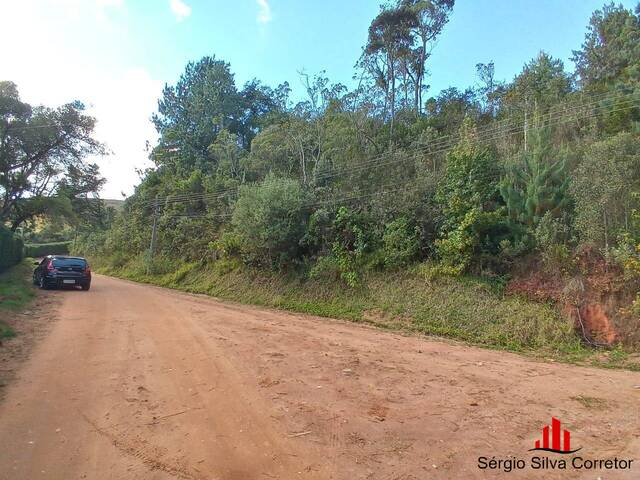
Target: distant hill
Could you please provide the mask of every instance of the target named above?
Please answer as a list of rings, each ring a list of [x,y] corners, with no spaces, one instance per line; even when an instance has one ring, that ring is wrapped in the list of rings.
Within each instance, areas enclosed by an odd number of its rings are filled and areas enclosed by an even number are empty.
[[[116,210],[120,210],[124,204],[124,200],[116,199],[103,199],[104,202],[107,207],[112,207],[116,209]]]

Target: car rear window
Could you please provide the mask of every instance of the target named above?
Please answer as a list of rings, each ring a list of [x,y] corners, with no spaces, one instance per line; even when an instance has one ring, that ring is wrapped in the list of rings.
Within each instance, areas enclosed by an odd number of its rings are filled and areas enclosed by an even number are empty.
[[[84,268],[86,265],[86,261],[82,259],[72,258],[53,258],[53,264],[55,268],[62,267],[80,267]]]

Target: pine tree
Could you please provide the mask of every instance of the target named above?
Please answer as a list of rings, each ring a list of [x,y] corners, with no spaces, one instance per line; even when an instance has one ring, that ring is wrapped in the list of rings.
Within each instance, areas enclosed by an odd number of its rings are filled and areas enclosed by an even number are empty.
[[[530,227],[535,227],[547,211],[557,218],[567,206],[569,201],[567,191],[569,183],[564,159],[555,160],[548,141],[548,132],[542,132],[534,136],[534,148],[524,153],[522,161],[512,166],[508,171],[500,186],[500,192],[506,204],[508,213],[512,220]]]

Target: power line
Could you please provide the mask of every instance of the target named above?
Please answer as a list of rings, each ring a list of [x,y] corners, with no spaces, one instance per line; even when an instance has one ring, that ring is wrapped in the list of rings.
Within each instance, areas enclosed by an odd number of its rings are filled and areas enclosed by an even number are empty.
[[[386,195],[401,192],[413,192],[423,187],[422,185],[416,184],[411,185],[411,180],[401,182],[394,182],[384,187],[391,186],[396,187],[388,190],[378,190],[374,192],[364,193],[337,198],[333,198],[302,204],[299,208],[316,208],[324,205],[349,202],[360,199]],[[171,214],[163,218],[166,220],[175,220],[183,218],[196,219],[217,219],[221,220],[233,217],[233,213],[221,213],[217,214],[203,213],[201,214]],[[571,121],[578,120],[578,113],[556,115],[555,118],[550,117],[547,123],[534,126],[530,130],[543,129],[555,125],[559,125]],[[619,102],[617,108],[609,109],[608,114],[623,110],[639,106],[637,100],[630,99],[621,103],[625,105],[623,108]],[[603,106],[596,108],[587,115],[582,116],[581,120],[587,120],[600,114]],[[410,155],[406,158],[418,158],[425,153],[419,150]],[[365,167],[372,168],[382,166],[382,162],[375,164],[369,164]],[[154,229],[157,216],[157,211],[158,203],[156,202],[156,207],[154,217]],[[495,135],[489,135],[484,141],[495,139]],[[517,132],[510,132],[508,133],[503,133],[502,137],[507,136]],[[451,146],[443,150],[449,150],[456,147]],[[478,137],[473,137],[476,141]],[[203,198],[206,194],[201,194]],[[436,152],[429,152],[432,154]]]
[[[174,214],[164,215],[161,219],[178,219],[182,218],[197,219],[201,218],[212,219],[223,219],[232,217],[232,213],[218,214],[214,214],[205,213],[201,214]]]
[[[376,195],[380,194],[391,193],[401,190],[406,190],[406,185],[399,188],[391,191],[374,192],[365,194],[357,195],[322,201],[315,202],[307,205],[303,205],[303,207],[309,207],[318,206],[330,203],[349,201],[357,199]],[[408,159],[414,159],[418,158],[418,154],[414,154],[414,155],[404,159],[405,161]],[[373,165],[373,167],[384,166],[384,164],[390,162],[385,162],[385,163]],[[544,126],[532,128],[532,129],[539,128],[545,128],[550,125],[544,125]],[[224,215],[219,218],[225,217],[231,215]],[[610,110],[612,112],[615,110]],[[615,109],[620,110],[622,109]]]
[[[366,162],[326,175],[320,178],[330,178],[334,176],[342,175],[350,171],[354,171],[372,166],[377,167],[386,165],[403,163],[410,159],[415,159],[417,154],[432,154],[445,153],[455,148],[456,144],[446,146],[441,149],[427,152],[420,150],[415,151],[413,155],[409,155],[404,159],[395,159],[382,162]],[[483,138],[482,136],[474,136],[473,139],[479,143],[486,143],[497,139],[520,133],[524,130],[519,127],[513,127],[510,131],[504,132]],[[549,127],[550,126],[558,125],[579,119],[575,114],[568,116],[558,116],[555,120],[567,117],[565,121],[550,122],[539,126],[532,127],[528,127],[527,130],[535,130]],[[598,112],[583,116],[583,120],[596,116]],[[610,113],[628,108],[630,107],[623,107],[618,109],[610,110]]]
[[[396,182],[386,185],[386,187],[396,187],[396,188],[360,194],[328,199],[302,205],[301,208],[312,208],[330,204],[350,202],[364,198],[378,196],[382,196],[388,194],[402,192],[412,192],[421,188],[421,185],[407,186],[408,182]],[[233,216],[231,214],[226,214],[224,218]],[[546,128],[547,125],[543,126],[534,128]],[[609,111],[613,112],[614,110]]]
[[[300,207],[304,209],[314,208],[330,204],[350,202],[368,197],[381,196],[393,193],[404,192],[413,192],[423,187],[420,185],[407,186],[409,182],[393,182],[384,186],[383,188],[396,187],[391,189],[377,191],[334,198],[303,204]],[[201,218],[222,219],[232,217],[232,213],[210,215],[211,214],[170,214],[165,218]],[[531,128],[535,129],[545,128],[549,125],[545,125]],[[610,110],[611,113],[616,110]],[[517,158],[515,156],[510,159]]]
[[[572,105],[561,114],[558,112],[549,112],[545,114],[540,114],[537,118],[539,120],[543,120],[547,117],[551,118],[561,115],[567,115],[571,112],[578,109],[585,109],[602,101],[636,95],[635,93],[628,94],[607,93],[592,95],[589,102],[584,102],[578,105]],[[425,146],[414,150],[426,153],[439,153],[444,150],[429,151],[435,147],[437,148],[444,147],[447,149],[455,142],[459,141],[461,134],[451,134],[442,136]],[[489,127],[482,129],[481,133],[476,135],[476,139],[486,137],[490,134],[496,134],[490,140],[504,135],[504,132],[500,133],[499,132],[503,125],[519,129],[515,133],[519,133],[520,127],[516,125],[516,120],[512,119],[506,119],[495,123]],[[208,193],[194,194],[190,193],[171,195],[164,198],[163,203],[183,200],[188,199],[204,198],[210,195],[216,195],[232,191],[237,191],[238,186]],[[376,156],[371,157],[365,162],[348,167],[347,170],[352,169],[369,164],[373,164],[377,160],[389,157],[387,152]],[[328,174],[320,174],[317,178],[323,179],[342,174],[342,170]],[[137,204],[147,203],[151,204],[153,200],[142,201]]]
[[[227,193],[236,192],[239,187],[231,187],[226,189],[217,191],[202,193],[187,193],[175,195],[170,195],[161,200],[160,199],[160,204],[164,204],[177,203],[190,200],[197,201],[205,201],[208,199],[215,199],[224,197]],[[137,203],[137,205],[154,205],[155,200],[152,199],[148,200],[144,200]]]
[[[524,128],[517,125],[513,125],[505,132],[492,131],[490,128],[488,132],[483,131],[479,134],[474,136],[474,140],[479,141],[483,143],[523,132]],[[320,179],[329,178],[343,174],[347,171],[362,168],[371,165],[386,165],[390,163],[395,163],[395,161],[387,161],[383,163],[379,163],[374,160],[388,158],[388,154],[384,154],[364,162],[346,168],[342,170],[319,176]],[[435,154],[447,152],[456,146],[460,136],[458,138],[447,143],[442,144],[442,148],[434,150],[430,150],[433,145],[414,150],[414,153]],[[574,113],[555,115],[555,118],[549,117],[550,120],[568,117],[569,120],[578,119],[579,112]],[[546,128],[555,124],[550,122],[541,126],[541,128]],[[585,120],[596,115],[584,115]],[[540,127],[527,127],[527,130],[534,130]],[[623,103],[633,102],[634,100],[630,99]],[[595,109],[604,108],[604,106],[594,107]],[[624,107],[619,109],[613,110],[611,112],[624,109]]]
[[[414,150],[413,154],[409,153],[403,158],[394,158],[380,162],[366,161],[329,174],[321,175],[315,178],[325,179],[366,169],[375,168],[392,164],[403,164],[410,160],[418,159],[422,155],[431,155],[448,152],[458,144],[451,142],[438,150],[428,151],[431,146]],[[589,114],[580,116],[580,112],[546,115],[549,121],[532,127],[528,127],[527,130],[536,130],[564,124],[576,120],[586,120],[597,116],[606,106],[602,105],[595,107]],[[190,201],[206,201],[222,198],[231,192],[236,193],[239,187],[234,187],[212,192],[195,194],[188,193],[165,197],[161,203],[168,204]],[[485,130],[473,137],[476,142],[484,143],[520,133],[525,129],[517,125],[504,132],[499,132],[488,129],[489,135]],[[618,104],[618,108],[610,109],[608,113],[634,108],[636,100],[629,98]],[[137,203],[142,206],[153,204],[155,200],[148,200]],[[570,109],[572,111],[578,108],[585,108],[594,103],[590,102]],[[610,99],[620,99],[630,95],[609,95]],[[388,154],[377,158],[382,159],[389,158]]]
[[[458,142],[460,138],[460,134],[453,134],[443,136],[426,146],[414,150],[415,153],[421,152],[427,154],[433,154],[442,153],[447,151]],[[489,141],[511,134],[520,133],[521,129],[519,125],[515,125],[515,120],[510,119],[502,121],[505,127],[510,125],[511,131],[501,132],[499,130],[503,126],[493,126],[483,129],[480,134],[475,135],[474,139]],[[180,202],[181,201],[202,199],[213,196],[217,199],[219,194],[223,194],[231,191],[236,192],[238,187],[226,188],[228,189],[207,193],[195,194],[189,193],[166,196],[162,203]],[[366,161],[330,173],[320,174],[315,178],[321,180],[341,175],[346,171],[352,171],[370,165],[377,164],[376,160],[387,159],[390,153],[386,153],[371,157]],[[592,101],[578,106],[574,106],[564,112],[563,116],[569,115],[569,112],[578,109],[585,109],[596,103]],[[547,117],[551,118],[561,116],[557,113],[549,113],[541,115],[537,118],[543,120]],[[620,98],[626,95],[607,94],[608,97],[615,98]],[[153,203],[153,200],[147,200],[147,204]],[[440,149],[432,150],[434,147]],[[380,165],[388,164],[388,162]]]
[[[428,145],[415,150],[427,151],[433,148],[439,148],[443,146],[447,146],[458,142],[460,138],[460,133],[444,135],[440,137]],[[540,119],[556,117],[560,115],[568,115],[571,111],[582,108],[586,109],[590,106],[597,104],[599,102],[607,99],[600,98],[600,100],[583,103],[564,110],[564,113],[558,112],[549,112],[545,114],[541,114],[536,118]],[[483,129],[476,137],[486,136],[499,132],[503,125],[508,127],[511,123],[511,128],[519,124],[513,119],[506,119]],[[361,164],[375,163],[375,160],[387,157],[389,153],[384,153],[370,158],[365,162],[361,162]],[[605,95],[612,98],[621,98],[627,96],[639,95],[638,93],[626,94],[613,94],[609,93]],[[599,94],[594,97],[603,97],[605,94]],[[440,153],[437,151],[431,151],[427,153]]]

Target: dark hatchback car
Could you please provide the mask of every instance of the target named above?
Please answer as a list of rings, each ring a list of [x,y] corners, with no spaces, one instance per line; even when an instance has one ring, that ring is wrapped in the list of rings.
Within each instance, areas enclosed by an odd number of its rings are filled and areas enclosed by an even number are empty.
[[[90,290],[91,280],[91,272],[90,267],[86,259],[79,257],[75,257],[55,255],[49,255],[40,262],[36,262],[37,267],[33,273],[33,283],[43,289],[52,288],[58,288],[66,286],[74,287],[79,286],[86,291]]]

